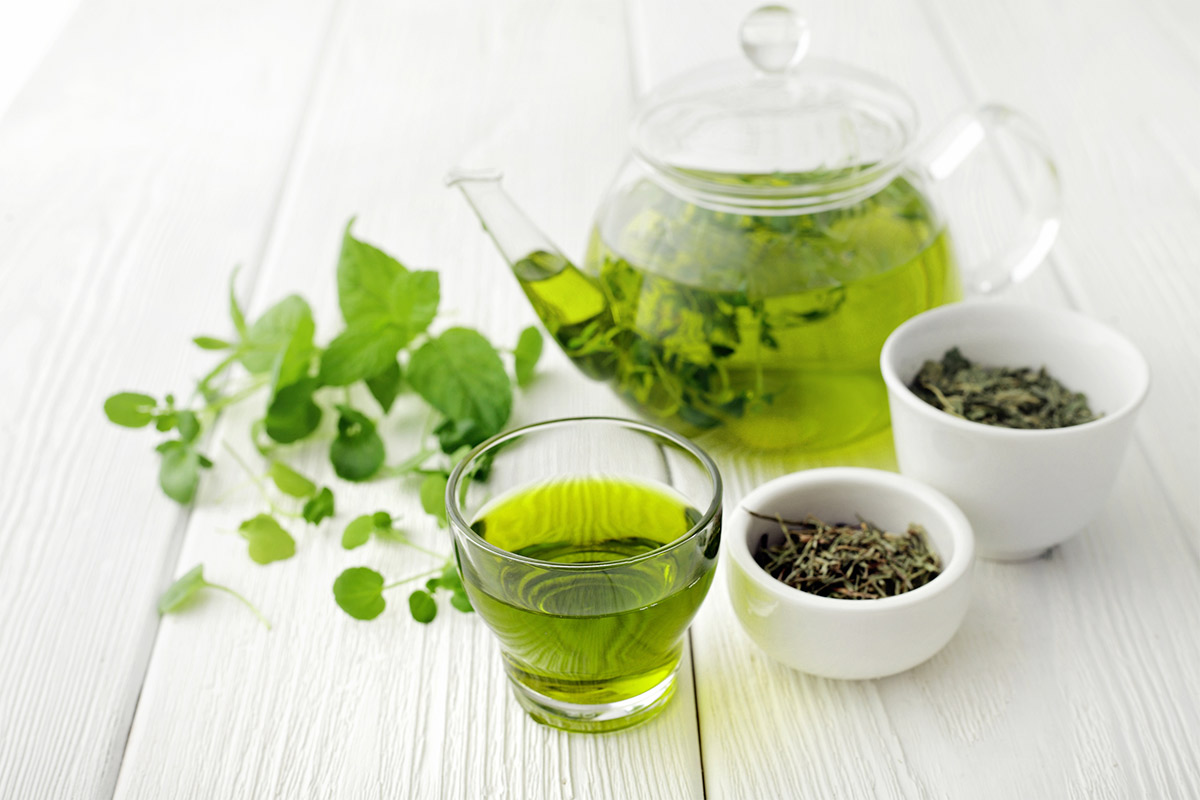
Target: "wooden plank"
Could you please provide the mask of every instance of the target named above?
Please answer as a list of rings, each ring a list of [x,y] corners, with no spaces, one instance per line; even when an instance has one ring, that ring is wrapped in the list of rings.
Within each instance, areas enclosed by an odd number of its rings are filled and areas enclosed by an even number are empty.
[[[1132,452],[1101,520],[1046,559],[1024,564],[979,564],[972,607],[960,633],[940,655],[909,673],[874,682],[836,682],[803,675],[769,662],[738,629],[722,580],[717,583],[692,632],[707,794],[711,798],[763,796],[1052,797],[1192,796],[1200,779],[1188,742],[1199,721],[1194,690],[1196,611],[1177,602],[1200,589],[1200,574],[1188,526],[1174,512],[1171,493],[1180,482],[1195,489],[1194,450],[1185,435],[1164,460],[1147,408],[1140,429],[1148,445]],[[1037,102],[1047,74],[1073,76],[1054,83],[1057,91],[1077,92],[1088,69],[1107,75],[1102,52],[1047,67],[1026,67],[1030,53],[1053,54],[1060,28],[1040,26],[1040,11],[1032,7],[1006,18],[1006,51],[986,41],[1002,11],[991,8],[971,25],[977,38],[938,37],[916,4],[845,3],[805,7],[813,27],[813,52],[863,65],[911,89],[929,130],[955,109],[994,95],[1059,124],[1057,137],[1110,149],[1109,119],[1047,117],[1049,100]],[[736,25],[754,3],[655,3],[634,5],[633,51],[640,88],[713,57],[737,57]],[[1184,369],[1177,384],[1154,389],[1168,407],[1180,404],[1197,372],[1173,352],[1187,349],[1178,326],[1191,286],[1174,272],[1162,281],[1142,280],[1112,257],[1101,260],[1094,283],[1130,289],[1118,322],[1146,325],[1138,341],[1168,366]],[[784,472],[830,463],[856,463],[894,468],[886,438],[861,451],[812,457],[723,458],[730,505],[753,487]],[[1070,306],[1078,297],[1069,234],[1045,269],[1008,295],[1031,302]],[[1108,221],[1105,247],[1128,254],[1132,247],[1097,185],[1068,192],[1069,227],[1097,213]],[[989,83],[990,92],[974,97],[954,75],[975,65],[979,50],[991,52],[990,76],[1010,75],[1029,91],[1014,98]],[[1143,234],[1148,249],[1176,247],[1157,225]],[[1190,197],[1157,169],[1150,180],[1178,196]],[[954,16],[962,25],[980,9],[954,6]],[[959,61],[942,50],[946,41],[960,42]],[[1079,34],[1097,48],[1104,39],[1093,31]],[[1084,167],[1077,165],[1067,173],[1068,188]],[[1104,22],[1117,42],[1120,23]],[[1159,474],[1180,467],[1166,486]],[[1147,35],[1139,52],[1154,48]],[[1044,38],[1031,48],[1027,34]],[[1075,5],[1075,14],[1099,13]],[[1147,106],[1142,118],[1158,116]]]
[[[620,736],[586,737],[555,732],[531,722],[510,696],[492,637],[478,618],[444,608],[428,628],[408,619],[403,590],[392,594],[388,611],[372,624],[350,620],[333,603],[329,586],[343,568],[366,563],[393,579],[425,569],[432,559],[400,547],[372,543],[349,554],[337,544],[341,528],[354,512],[386,507],[427,547],[448,553],[449,541],[418,508],[412,483],[338,484],[339,520],[299,534],[299,552],[293,560],[263,568],[249,563],[237,538],[220,533],[257,510],[251,493],[235,494],[218,508],[209,502],[241,480],[227,461],[219,465],[188,530],[179,570],[201,561],[258,601],[276,627],[269,635],[242,609],[217,596],[162,626],[118,786],[119,797],[308,796],[496,797],[700,797],[702,786],[690,665],[685,663],[676,699],[663,717]],[[623,10],[611,2],[554,3],[549,0],[489,4],[457,1],[421,4],[362,2],[344,6],[334,26],[335,41],[265,262],[261,302],[298,290],[313,300],[321,338],[329,338],[338,320],[332,269],[346,218],[359,212],[357,233],[414,264],[440,271],[446,320],[479,327],[499,342],[511,342],[534,318],[510,275],[460,197],[442,187],[442,176],[453,164],[502,165],[510,175],[509,188],[569,253],[581,253],[590,215],[624,149],[630,95]],[[545,374],[517,401],[513,424],[572,414],[624,411],[608,391],[577,376],[560,353],[547,351]],[[383,429],[394,461],[413,449],[425,417],[411,403],[395,409]],[[245,452],[249,409],[222,428],[222,438]],[[323,444],[300,451],[304,468],[329,479]]]
[[[925,1],[933,28],[954,69],[974,96],[996,96],[1023,108],[1043,122],[1063,172],[1067,217],[1055,257],[1073,304],[1126,332],[1144,352],[1151,365],[1152,389],[1141,415],[1138,434],[1150,463],[1175,504],[1196,558],[1200,560],[1200,493],[1200,421],[1193,402],[1200,393],[1200,328],[1191,321],[1200,302],[1200,275],[1195,268],[1195,232],[1200,226],[1200,155],[1191,143],[1200,126],[1200,62],[1192,45],[1200,39],[1200,21],[1194,4],[1184,0],[1146,4],[1126,0],[1105,4],[1102,10],[1074,4],[1006,3],[970,10],[956,2]]]
[[[37,4],[7,3],[3,13],[5,24],[0,27],[0,119],[2,119],[10,104],[27,82],[60,34],[78,5],[78,0],[46,0]]]
[[[0,796],[16,798],[102,796],[113,788],[157,625],[154,604],[175,564],[185,514],[158,491],[150,437],[122,432],[104,421],[100,406],[106,394],[130,387],[183,388],[203,360],[176,331],[198,330],[223,312],[225,271],[238,259],[257,255],[279,184],[326,16],[322,2],[288,10],[286,3],[211,2],[188,4],[106,0],[84,4],[0,125],[0,368],[6,387],[0,399],[0,721]]]

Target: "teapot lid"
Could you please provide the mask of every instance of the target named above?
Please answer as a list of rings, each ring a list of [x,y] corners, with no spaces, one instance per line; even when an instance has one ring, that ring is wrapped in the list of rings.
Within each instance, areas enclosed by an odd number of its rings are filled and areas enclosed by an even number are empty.
[[[785,6],[768,5],[751,12],[741,25],[740,38],[745,60],[714,63],[669,82],[652,93],[632,126],[633,148],[639,157],[673,181],[718,205],[749,203],[783,211],[835,204],[842,195],[858,195],[889,180],[909,147],[917,125],[916,109],[902,90],[883,79],[850,66],[805,57],[811,36],[806,22]]]

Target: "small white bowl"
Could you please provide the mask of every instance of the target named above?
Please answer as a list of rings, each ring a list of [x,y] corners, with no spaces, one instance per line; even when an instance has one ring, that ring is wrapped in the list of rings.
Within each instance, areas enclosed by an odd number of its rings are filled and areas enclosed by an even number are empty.
[[[968,608],[975,545],[970,525],[963,513],[944,495],[911,479],[893,473],[861,468],[837,467],[794,473],[768,482],[747,495],[727,519],[724,534],[730,556],[728,571],[731,603],[742,628],[767,655],[790,667],[819,676],[842,679],[867,679],[887,676],[912,668],[933,656],[953,637]],[[858,516],[892,532],[904,532],[911,522],[925,526],[932,547],[942,559],[943,572],[927,584],[894,597],[866,600],[835,599],[803,592],[772,577],[752,557],[764,532],[773,543],[783,538],[778,524],[751,516],[746,510],[798,520],[812,514],[829,523],[855,522]]]
[[[897,458],[902,473],[942,491],[963,509],[975,530],[980,556],[998,560],[1022,560],[1036,556],[1080,531],[1107,499],[1132,436],[1136,412],[1149,390],[1149,369],[1143,356],[1127,338],[1107,326],[1074,311],[986,301],[944,306],[914,317],[897,328],[886,341],[881,354],[881,369],[887,386]],[[1104,416],[1083,425],[1048,430],[1017,430],[967,421],[933,407],[916,396],[907,386],[927,359],[941,359],[945,352],[956,345],[967,358],[986,365],[1045,368],[1071,390],[1085,392],[1091,408]]]

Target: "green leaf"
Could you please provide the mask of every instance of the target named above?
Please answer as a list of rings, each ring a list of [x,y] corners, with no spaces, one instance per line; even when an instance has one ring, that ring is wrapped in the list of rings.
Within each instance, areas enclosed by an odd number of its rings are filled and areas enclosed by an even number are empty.
[[[374,526],[379,529],[384,529],[391,528],[392,524],[392,519],[390,514],[385,511],[377,511],[372,515],[374,522]]]
[[[311,310],[305,300],[297,295],[290,295],[267,310],[249,329],[243,338],[240,360],[247,370],[253,374],[263,374],[277,368],[277,362],[286,353],[298,328],[312,322]]]
[[[421,590],[416,590],[409,597],[409,604],[410,612],[414,620],[423,623],[429,623],[436,617],[437,607],[433,597],[427,591]]]
[[[229,297],[230,315],[236,331],[240,339],[245,340],[247,336],[248,330],[243,311],[241,309],[236,296],[236,278],[240,267],[236,267],[231,274],[229,284]]]
[[[203,564],[198,564],[171,585],[158,600],[157,608],[160,615],[171,613],[185,606],[196,593],[206,588],[222,591],[234,597],[248,608],[269,630],[271,625],[255,606],[244,597],[228,587],[206,581],[203,575]]]
[[[339,405],[340,417],[338,423],[338,434],[330,449],[330,458],[337,476],[350,481],[364,481],[371,477],[383,464],[385,457],[385,449],[372,421],[360,412],[345,405]]]
[[[365,567],[353,567],[342,572],[333,584],[333,591],[337,604],[349,615],[360,620],[370,620],[376,618],[386,607],[386,603],[382,597],[383,577],[377,572]]]
[[[355,220],[351,218],[345,229],[337,270],[338,297],[344,320],[350,325],[357,321],[369,318],[391,318],[390,302],[391,289],[397,276],[409,272],[402,264],[382,251],[353,237],[351,228]]]
[[[465,591],[459,590],[452,594],[450,602],[452,606],[461,612],[466,613],[470,613],[474,611],[473,606],[470,601],[468,596]]]
[[[446,589],[452,592],[456,593],[464,591],[464,587],[458,572],[457,567],[452,558],[447,560],[440,574],[433,578],[429,579],[426,583],[427,590],[433,592],[439,589]]]
[[[108,419],[115,424],[131,428],[138,428],[146,426],[153,420],[157,402],[153,397],[141,393],[121,392],[108,397],[104,404],[104,411]]]
[[[320,380],[322,384],[330,386],[344,386],[377,375],[396,363],[397,354],[406,341],[398,330],[382,321],[372,320],[352,323],[342,333],[329,343],[321,357]]]
[[[349,523],[343,532],[342,543],[343,548],[349,550],[354,549],[366,543],[369,539],[376,526],[374,515],[366,514],[356,518]]]
[[[270,466],[267,475],[282,492],[290,496],[298,498],[307,498],[316,493],[317,487],[311,480],[299,473],[283,462],[273,461]]]
[[[319,384],[315,378],[305,378],[276,392],[269,405],[264,422],[264,430],[270,438],[279,443],[291,443],[304,438],[318,428],[322,415],[322,410],[313,400],[313,394]]]
[[[207,350],[225,350],[234,347],[233,343],[215,337],[205,336],[198,336],[193,338],[192,342],[202,349]]]
[[[445,527],[447,523],[447,515],[445,501],[445,494],[448,481],[448,477],[441,473],[425,475],[420,486],[420,499],[422,507],[426,513],[433,515],[438,521],[440,526]]]
[[[535,368],[543,349],[543,338],[539,330],[533,326],[523,329],[514,352],[514,370],[518,386],[524,388],[532,381]]]
[[[402,377],[400,365],[394,359],[390,364],[378,373],[366,379],[366,384],[370,392],[379,404],[384,414],[388,414],[400,391]]]
[[[290,558],[295,552],[295,542],[289,533],[269,514],[260,514],[243,522],[239,527],[239,531],[249,544],[249,554],[252,560],[261,565]]]
[[[354,317],[347,316],[347,329],[330,343],[322,357],[321,380],[325,385],[347,385],[379,375],[393,366],[399,351],[416,335],[426,329],[435,316],[439,299],[439,286],[437,273],[426,271],[415,272],[401,271],[394,274],[384,297],[367,300],[364,291],[354,295]]]
[[[444,588],[457,592],[462,591],[464,587],[456,565],[451,557],[447,562],[439,579],[439,585]]]
[[[178,411],[176,417],[176,425],[182,440],[189,443],[194,442],[200,433],[201,427],[197,415],[193,412],[188,410]]]
[[[315,350],[313,344],[315,325],[311,317],[302,316],[294,328],[286,346],[276,359],[273,368],[273,386],[276,391],[308,377]]]
[[[309,524],[318,525],[323,519],[334,516],[334,497],[329,487],[324,487],[304,504],[302,511],[302,516]]]
[[[156,448],[162,455],[159,476],[160,486],[167,496],[182,504],[190,503],[194,497],[199,480],[199,469],[211,467],[211,462],[199,454],[189,443],[179,440],[171,440],[161,444]]]
[[[201,563],[176,580],[162,595],[158,600],[157,607],[159,614],[163,615],[177,610],[199,591],[209,585],[203,576],[203,567]]]
[[[472,420],[476,423],[466,443],[477,444],[503,429],[511,411],[512,395],[511,384],[500,358],[490,343],[476,331],[463,328],[451,328],[438,337],[427,342],[412,355],[408,368],[407,381],[428,403],[449,419],[456,421]]]
[[[440,297],[440,286],[438,273],[431,271],[417,271],[397,274],[389,288],[389,321],[403,332],[403,344],[407,344],[412,338],[426,330],[436,315]]]
[[[460,450],[469,450],[474,444],[488,437],[478,435],[479,425],[474,419],[462,419],[458,420],[446,419],[434,429],[434,433],[438,439],[442,452],[452,455],[452,461],[457,461],[453,457]]]

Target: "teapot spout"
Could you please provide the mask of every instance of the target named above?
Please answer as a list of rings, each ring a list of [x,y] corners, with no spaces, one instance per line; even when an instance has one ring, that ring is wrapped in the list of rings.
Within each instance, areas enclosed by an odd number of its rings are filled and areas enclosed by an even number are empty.
[[[446,178],[446,185],[460,190],[506,261],[522,281],[543,280],[552,277],[572,265],[543,233],[529,219],[504,190],[501,185],[502,173],[497,170],[456,170],[451,171]]]
[[[501,173],[495,170],[479,171],[456,170],[447,175],[446,184],[460,189],[517,278],[535,312],[548,331],[576,366],[590,377],[605,380],[613,375],[615,352],[611,346],[598,347],[593,340],[601,339],[615,328],[607,296],[596,281],[573,265],[526,216],[501,187]]]

